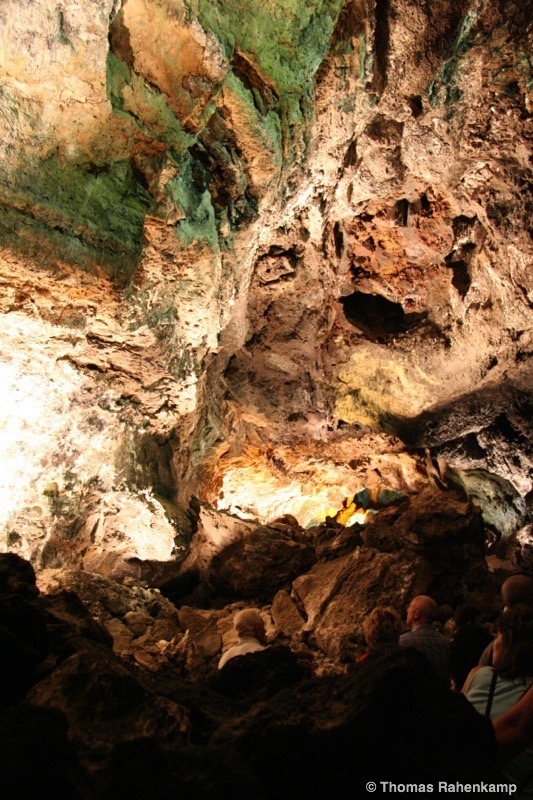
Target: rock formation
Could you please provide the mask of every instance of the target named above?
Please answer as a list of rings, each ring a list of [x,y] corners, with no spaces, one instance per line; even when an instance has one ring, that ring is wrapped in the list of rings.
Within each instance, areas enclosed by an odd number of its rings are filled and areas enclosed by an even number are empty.
[[[2,10],[0,198],[3,381],[7,414],[2,518],[4,543],[33,558],[68,560],[69,543],[84,525],[97,525],[97,548],[144,515],[142,541],[123,545],[141,558],[168,558],[181,524],[162,500],[186,505],[193,494],[211,505],[266,522],[291,512],[305,525],[319,522],[371,481],[411,494],[427,483],[424,449],[448,465],[449,474],[483,509],[485,520],[500,536],[509,537],[524,525],[531,482],[528,419],[530,324],[529,241],[527,235],[530,116],[527,6],[520,3],[444,2],[423,10],[414,4],[327,1],[263,6],[178,0],[128,0],[55,5],[17,0]]]

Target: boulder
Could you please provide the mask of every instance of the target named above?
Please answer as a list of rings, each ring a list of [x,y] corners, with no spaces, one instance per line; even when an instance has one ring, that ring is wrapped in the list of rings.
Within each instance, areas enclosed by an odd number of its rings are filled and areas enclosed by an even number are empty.
[[[16,594],[30,599],[36,597],[39,593],[36,583],[35,571],[29,561],[12,552],[0,553],[0,594]]]
[[[311,542],[301,531],[264,526],[258,526],[245,537],[231,544],[214,557],[210,565],[208,580],[215,590],[222,595],[243,598],[254,598],[270,600],[279,589],[289,586],[293,579],[309,569],[316,559]]]
[[[220,512],[204,505],[199,506],[198,527],[192,538],[187,555],[182,565],[181,574],[188,575],[196,573],[203,577],[207,575],[212,559],[233,543],[250,535],[258,524],[246,521],[226,513]]]
[[[179,611],[179,620],[181,629],[185,633],[189,632],[189,638],[195,645],[197,650],[201,656],[211,657],[220,652],[222,645],[222,637],[218,631],[217,620],[215,616],[184,606]]]
[[[305,621],[294,601],[285,590],[279,590],[272,601],[271,613],[274,624],[277,631],[288,638],[298,637],[301,633],[305,625]]]
[[[350,554],[341,558],[316,564],[310,572],[297,578],[293,584],[293,595],[307,616],[305,629],[308,633],[308,640],[313,642],[329,656],[336,657],[347,655],[352,643],[362,636],[362,623],[366,616],[378,605],[390,605],[401,611],[413,595],[425,592],[430,583],[431,573],[428,563],[422,556],[415,556],[411,553],[384,553],[374,549],[360,547]]]
[[[399,507],[382,510],[365,528],[362,535],[365,545],[387,553],[410,553],[412,557],[424,557],[431,566],[432,578],[428,591],[438,602],[455,604],[463,601],[464,596],[473,590],[486,587],[488,571],[484,556],[485,533],[480,509],[473,505],[460,490],[441,491],[434,487],[429,487]]]
[[[144,687],[132,670],[128,668],[105,646],[87,642],[85,648],[78,651],[61,663],[53,672],[32,688],[26,698],[30,703],[42,707],[58,709],[64,713],[69,722],[69,737],[76,747],[100,748],[109,749],[116,741],[127,741],[141,736],[157,734],[159,741],[171,743],[187,741],[190,725],[187,711],[184,707],[167,698],[152,692]]]
[[[242,757],[259,784],[262,799],[275,800],[281,796],[321,800],[327,796],[342,800],[366,796],[366,781],[390,781],[398,783],[434,783],[435,779],[469,783],[500,780],[496,743],[492,729],[463,696],[455,694],[438,681],[421,655],[415,651],[398,650],[357,666],[347,675],[323,679],[312,678],[275,695],[269,701],[254,705],[248,712],[222,726],[211,739],[212,743],[232,746]]]
[[[341,557],[350,553],[358,546],[362,543],[361,534],[362,526],[356,524],[347,528],[341,525],[327,525],[325,524],[308,530],[308,534],[312,534],[314,536],[316,556],[318,560],[329,560]]]
[[[24,694],[36,679],[37,668],[48,653],[49,644],[45,621],[38,597],[39,593],[35,583],[35,573],[30,563],[12,553],[0,554],[0,710],[9,706],[21,699]]]

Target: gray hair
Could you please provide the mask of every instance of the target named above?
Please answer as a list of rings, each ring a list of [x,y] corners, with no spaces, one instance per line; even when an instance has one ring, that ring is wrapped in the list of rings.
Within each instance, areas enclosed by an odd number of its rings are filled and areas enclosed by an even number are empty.
[[[248,608],[240,611],[234,616],[234,628],[239,635],[254,635],[257,626],[259,625],[264,628],[264,621],[258,609],[254,608]]]

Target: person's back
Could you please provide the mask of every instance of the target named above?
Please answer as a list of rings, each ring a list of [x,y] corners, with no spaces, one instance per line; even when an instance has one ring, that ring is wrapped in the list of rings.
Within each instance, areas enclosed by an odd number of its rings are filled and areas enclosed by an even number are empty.
[[[493,723],[515,707],[528,693],[533,691],[533,613],[527,606],[520,605],[501,615],[498,626],[498,635],[494,644],[494,667],[479,667],[472,671],[466,683],[464,693],[467,698],[480,714],[488,716]],[[513,753],[511,759],[502,751],[503,770],[508,781],[516,784],[520,788],[514,796],[518,798],[533,797],[533,741],[526,739],[518,752]],[[524,792],[526,785],[528,790]]]
[[[413,629],[400,637],[399,643],[401,647],[411,647],[422,653],[430,663],[438,677],[447,682],[450,680],[450,642],[448,638],[434,629],[432,623],[437,611],[437,605],[433,599],[424,595],[419,595],[413,599],[408,608],[407,617],[407,624]]]
[[[489,630],[479,623],[479,613],[474,606],[465,605],[459,607],[455,614],[456,631],[451,641],[451,676],[456,689],[461,690],[471,669],[477,665],[484,650],[493,641]]]
[[[238,637],[238,643],[229,649],[221,658],[218,665],[220,671],[228,662],[236,657],[259,651],[264,650],[267,643],[265,627],[262,617],[257,609],[244,609],[236,614],[234,620],[234,627]]]

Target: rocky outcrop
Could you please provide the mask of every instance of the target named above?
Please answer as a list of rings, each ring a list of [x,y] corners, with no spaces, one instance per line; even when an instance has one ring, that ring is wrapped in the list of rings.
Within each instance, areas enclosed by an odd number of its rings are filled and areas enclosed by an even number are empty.
[[[530,18],[523,0],[436,0],[430,3],[287,0],[282,5],[251,0],[63,0],[11,0],[0,8],[0,383],[1,400],[0,549],[14,552],[0,557],[0,745],[8,763],[0,773],[0,795],[38,797],[277,798],[282,794],[351,797],[369,780],[491,780],[495,744],[461,698],[452,697],[404,652],[361,668],[351,663],[362,653],[362,620],[377,604],[394,606],[401,615],[414,594],[423,590],[450,604],[491,597],[497,580],[486,573],[483,536],[518,543],[515,564],[529,569],[531,288],[527,185],[530,178]],[[220,654],[234,643],[233,614],[252,603],[261,609],[271,647],[218,676]],[[343,528],[352,504],[359,524]],[[394,499],[388,508],[375,501],[385,491]]]
[[[298,529],[294,531],[272,526],[261,526],[256,528],[250,536],[230,545],[214,558],[210,566],[208,579],[217,594],[249,598],[271,599],[278,589],[288,586],[295,577],[305,571],[313,564],[315,557],[312,545]]]
[[[366,545],[387,552],[395,552],[402,555],[415,554],[423,556],[431,566],[431,592],[438,601],[455,603],[460,595],[482,588],[486,577],[486,566],[484,558],[485,533],[480,510],[471,504],[461,492],[444,492],[428,488],[405,506],[380,512],[366,527],[362,535]]]
[[[441,772],[451,781],[492,774],[495,780],[499,769],[488,769],[487,755],[495,752],[493,737],[482,719],[474,713],[463,696],[452,695],[427,674],[416,653],[401,651],[359,668],[348,676],[334,681],[316,679],[281,693],[270,702],[256,705],[246,714],[221,727],[212,741],[230,743],[238,748],[267,798],[274,798],[282,785],[290,793],[304,792],[305,796],[319,800],[331,790],[340,798],[347,798],[359,791],[381,771],[383,779],[408,783],[410,775],[424,782],[431,782],[431,776]],[[442,726],[433,727],[434,713],[442,722]],[[271,770],[264,770],[265,756],[272,765]]]
[[[307,642],[312,641],[329,656],[350,658],[350,645],[354,645],[361,634],[363,620],[376,605],[391,605],[402,609],[408,604],[408,598],[420,593],[426,593],[430,582],[430,568],[422,557],[413,559],[409,554],[383,553],[371,548],[357,548],[352,554],[335,560],[319,563],[309,573],[298,578],[293,585],[293,591],[296,602],[302,609],[306,619]]]
[[[173,538],[159,499],[188,506],[192,494],[221,509],[251,516],[266,524],[289,512],[306,526],[320,523],[377,475],[384,486],[410,495],[427,483],[423,449],[448,462],[452,474],[483,507],[486,522],[507,539],[526,523],[531,447],[527,428],[530,297],[525,187],[528,177],[528,18],[520,4],[440,2],[427,8],[404,7],[401,0],[374,8],[357,2],[290,2],[282,16],[249,0],[236,11],[229,3],[133,1],[34,7],[28,0],[14,0],[3,13],[6,33],[0,53],[0,227],[1,345],[11,356],[4,375],[10,413],[4,543],[37,562],[48,544],[48,566],[76,560],[93,528],[93,515],[103,512],[84,503],[94,489],[146,520],[142,537],[158,543]],[[112,573],[112,558],[98,552],[120,537],[124,522],[103,509],[105,526],[84,553],[87,568]],[[139,543],[120,542],[125,555],[144,560]]]

